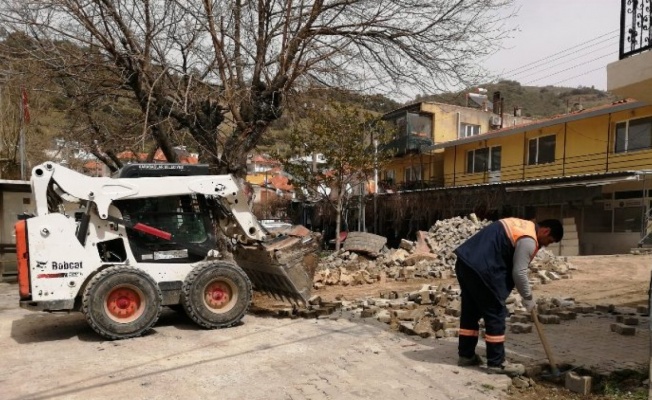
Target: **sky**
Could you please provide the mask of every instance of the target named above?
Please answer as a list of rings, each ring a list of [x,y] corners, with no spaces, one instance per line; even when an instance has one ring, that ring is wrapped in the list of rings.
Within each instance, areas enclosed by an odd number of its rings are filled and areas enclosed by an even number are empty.
[[[507,22],[507,26],[518,29],[509,38],[503,41],[503,48],[486,60],[484,65],[488,71],[504,79],[515,80],[523,85],[534,86],[544,86],[549,85],[571,87],[583,86],[606,90],[607,84],[606,65],[618,60],[620,12],[620,0],[515,0],[518,15]]]

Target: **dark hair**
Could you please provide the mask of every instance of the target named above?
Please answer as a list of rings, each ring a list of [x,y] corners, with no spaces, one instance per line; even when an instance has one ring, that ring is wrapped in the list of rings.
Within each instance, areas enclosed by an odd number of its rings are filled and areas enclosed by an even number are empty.
[[[555,219],[547,219],[537,223],[538,226],[544,228],[550,228],[550,235],[554,238],[556,242],[560,242],[563,238],[564,230],[562,224],[559,220]]]

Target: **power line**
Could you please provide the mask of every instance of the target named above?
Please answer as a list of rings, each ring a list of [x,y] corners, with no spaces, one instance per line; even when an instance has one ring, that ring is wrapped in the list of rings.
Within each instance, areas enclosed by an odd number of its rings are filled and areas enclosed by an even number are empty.
[[[538,66],[534,66],[522,71],[515,74],[516,77],[528,71],[535,69],[538,71],[521,77],[519,79],[525,78],[529,76],[535,75],[540,72],[549,70],[558,66],[587,56],[596,51],[608,48],[613,49],[613,42],[606,45],[593,50],[590,54],[583,54],[578,56],[564,61],[559,63],[554,64],[550,67],[542,69],[538,69]],[[555,61],[573,54],[569,54],[552,60],[550,61]],[[592,47],[591,45],[586,48]],[[601,44],[601,42],[595,44]]]
[[[580,64],[577,64],[568,68],[559,71],[531,81],[530,81],[525,84],[530,84],[562,73],[576,68],[590,63],[597,60],[607,57],[613,56],[613,53],[601,56]]]
[[[592,39],[578,44],[556,53],[547,56],[516,68],[505,72],[505,74],[513,73],[522,69],[538,63],[542,61],[545,61],[552,57],[569,52],[570,51],[579,47],[585,46],[590,43],[619,31],[619,29],[614,30],[596,37]],[[607,39],[604,41],[613,39],[613,37]],[[603,43],[603,41],[599,43]]]
[[[584,72],[578,75],[571,77],[565,79],[554,83],[549,86],[554,86],[560,83],[566,82],[566,81],[583,76],[589,73],[604,69],[605,67],[606,69],[606,64],[600,67],[588,71],[584,71]]]

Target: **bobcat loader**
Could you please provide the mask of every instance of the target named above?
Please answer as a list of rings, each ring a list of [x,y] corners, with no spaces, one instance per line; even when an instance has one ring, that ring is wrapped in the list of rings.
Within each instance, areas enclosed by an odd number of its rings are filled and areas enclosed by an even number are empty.
[[[89,325],[98,333],[109,339],[120,339],[138,336],[149,330],[157,321],[164,305],[182,309],[193,321],[205,328],[230,327],[241,320],[251,303],[253,289],[296,302],[306,302],[312,283],[319,240],[303,228],[304,234],[272,237],[259,223],[250,211],[244,191],[231,175],[208,175],[207,167],[176,164],[134,164],[121,169],[115,177],[89,177],[52,162],[47,162],[33,168],[31,181],[37,215],[18,221],[15,226],[17,247],[20,306],[26,309],[44,311],[82,311]],[[227,258],[217,251],[217,228],[227,237],[232,256]]]

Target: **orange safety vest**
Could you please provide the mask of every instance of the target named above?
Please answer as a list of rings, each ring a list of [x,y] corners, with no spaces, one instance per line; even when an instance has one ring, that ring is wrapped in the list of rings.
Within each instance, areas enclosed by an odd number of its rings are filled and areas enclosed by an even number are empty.
[[[517,218],[505,218],[500,220],[500,221],[505,229],[507,235],[513,246],[516,246],[516,242],[521,238],[525,236],[533,238],[535,242],[535,250],[531,259],[532,260],[539,250],[539,246],[537,238],[535,223],[530,221]]]

